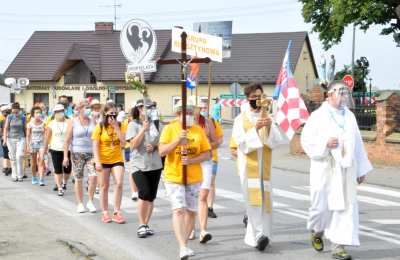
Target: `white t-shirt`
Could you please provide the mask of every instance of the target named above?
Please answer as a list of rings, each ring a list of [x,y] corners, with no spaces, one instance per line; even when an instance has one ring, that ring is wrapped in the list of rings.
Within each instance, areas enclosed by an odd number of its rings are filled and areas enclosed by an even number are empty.
[[[55,120],[53,120],[49,123],[48,127],[51,129],[52,133],[51,139],[49,147],[52,150],[59,151],[63,151],[64,149],[64,142],[66,134],[67,128],[67,123],[65,119],[63,122],[59,122]]]
[[[45,128],[44,127],[44,122],[42,122],[38,125],[35,124],[33,120],[32,120],[28,123],[27,128],[30,129],[31,129],[31,142],[34,143],[42,142],[43,144]]]

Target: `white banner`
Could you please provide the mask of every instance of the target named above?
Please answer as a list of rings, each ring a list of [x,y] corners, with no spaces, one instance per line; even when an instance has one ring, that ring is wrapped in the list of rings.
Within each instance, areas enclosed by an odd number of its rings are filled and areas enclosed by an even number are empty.
[[[187,54],[193,56],[201,58],[209,58],[214,61],[221,62],[223,57],[222,52],[222,38],[206,34],[189,31],[177,28],[172,28],[172,51],[174,52],[181,53],[181,35],[184,30],[187,34]]]

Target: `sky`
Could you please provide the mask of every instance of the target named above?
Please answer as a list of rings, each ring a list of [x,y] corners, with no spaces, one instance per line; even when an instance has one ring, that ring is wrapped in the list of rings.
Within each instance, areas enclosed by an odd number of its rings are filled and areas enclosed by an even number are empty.
[[[301,13],[301,4],[295,0],[249,0],[245,1],[233,0],[204,0],[200,1],[160,0],[135,1],[131,0],[70,0],[66,1],[42,0],[15,0],[11,1],[1,0],[0,19],[0,73],[3,73],[35,30],[70,30],[94,30],[94,23],[101,21],[114,21],[114,10],[112,6],[115,1],[122,6],[117,8],[117,27],[119,31],[127,21],[133,18],[141,18],[147,20],[154,29],[169,29],[176,25],[180,25],[192,30],[194,22],[233,20],[233,33],[257,33],[303,31],[309,31],[312,48],[317,67],[322,53],[327,57],[334,53],[336,60],[336,70],[342,69],[345,64],[351,64],[352,28],[346,28],[341,43],[324,52],[317,33],[311,33],[312,25],[304,23]],[[357,29],[356,34],[356,47],[355,55],[356,59],[362,56],[367,57],[370,64],[372,84],[374,88],[385,89],[400,89],[400,47],[397,48],[392,36],[383,36],[379,34],[381,27],[373,26],[365,33]],[[232,49],[234,56],[234,45]]]

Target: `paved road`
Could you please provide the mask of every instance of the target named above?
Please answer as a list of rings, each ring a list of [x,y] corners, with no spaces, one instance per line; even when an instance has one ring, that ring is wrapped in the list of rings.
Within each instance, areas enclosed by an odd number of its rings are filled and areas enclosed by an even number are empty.
[[[178,252],[177,245],[171,226],[170,205],[160,184],[159,196],[155,203],[155,210],[151,224],[157,233],[154,237],[143,239],[136,238],[137,219],[136,215],[137,211],[136,203],[131,201],[127,179],[125,183],[122,209],[128,223],[124,225],[100,223],[100,214],[75,214],[75,203],[71,183],[65,196],[60,198],[52,190],[52,177],[45,188],[33,186],[27,181],[22,183],[13,183],[8,178],[0,176],[0,213],[0,232],[0,259],[73,259],[55,245],[55,239],[68,239],[83,242],[104,259],[177,259]],[[197,254],[191,259],[266,259],[330,259],[329,248],[325,253],[317,254],[309,246],[309,235],[305,227],[309,203],[308,184],[308,175],[273,168],[274,204],[274,235],[271,246],[261,254],[243,243],[244,228],[242,218],[244,212],[239,185],[239,179],[235,172],[235,162],[230,158],[227,147],[223,145],[220,150],[220,170],[217,181],[217,198],[215,208],[218,218],[209,220],[209,231],[215,236],[208,245],[200,245],[197,240],[190,242],[190,246]],[[359,189],[361,232],[361,240],[362,246],[351,250],[355,259],[400,259],[400,190],[370,185],[362,185]],[[3,234],[13,234],[11,226],[18,221],[22,223],[13,226],[18,233],[14,236]],[[10,245],[17,244],[13,239],[21,243],[20,247],[11,249]],[[36,252],[23,244],[38,246]],[[32,228],[32,221],[40,224],[41,228]],[[8,240],[8,249],[1,243]],[[51,253],[46,254],[46,242]],[[4,210],[14,213],[6,215]],[[99,207],[98,197],[95,202]],[[37,235],[43,232],[43,236]]]

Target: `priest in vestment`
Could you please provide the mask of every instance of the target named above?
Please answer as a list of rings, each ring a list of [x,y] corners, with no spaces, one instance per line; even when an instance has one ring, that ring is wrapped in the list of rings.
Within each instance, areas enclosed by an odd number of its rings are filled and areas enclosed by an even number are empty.
[[[367,173],[372,170],[372,166],[367,156],[355,116],[348,108],[353,104],[348,88],[343,81],[334,81],[329,84],[327,100],[310,116],[302,132],[301,139],[301,145],[311,161],[310,172],[310,182],[311,204],[307,226],[311,233],[311,242],[314,249],[321,252],[324,248],[323,235],[332,243],[332,257],[336,259],[347,260],[351,259],[351,255],[345,250],[345,246],[359,246],[359,212],[357,200],[357,186],[363,182]]]
[[[232,138],[230,144],[231,151],[237,156],[237,167],[246,206],[246,211],[248,218],[248,222],[244,242],[248,245],[257,249],[263,251],[269,243],[272,234],[271,230],[272,222],[272,196],[271,173],[271,161],[272,149],[279,145],[288,143],[286,136],[280,130],[278,126],[267,113],[265,117],[262,117],[262,108],[259,104],[263,94],[263,89],[261,84],[256,83],[246,86],[244,92],[248,101],[248,105],[235,119],[232,132]]]

